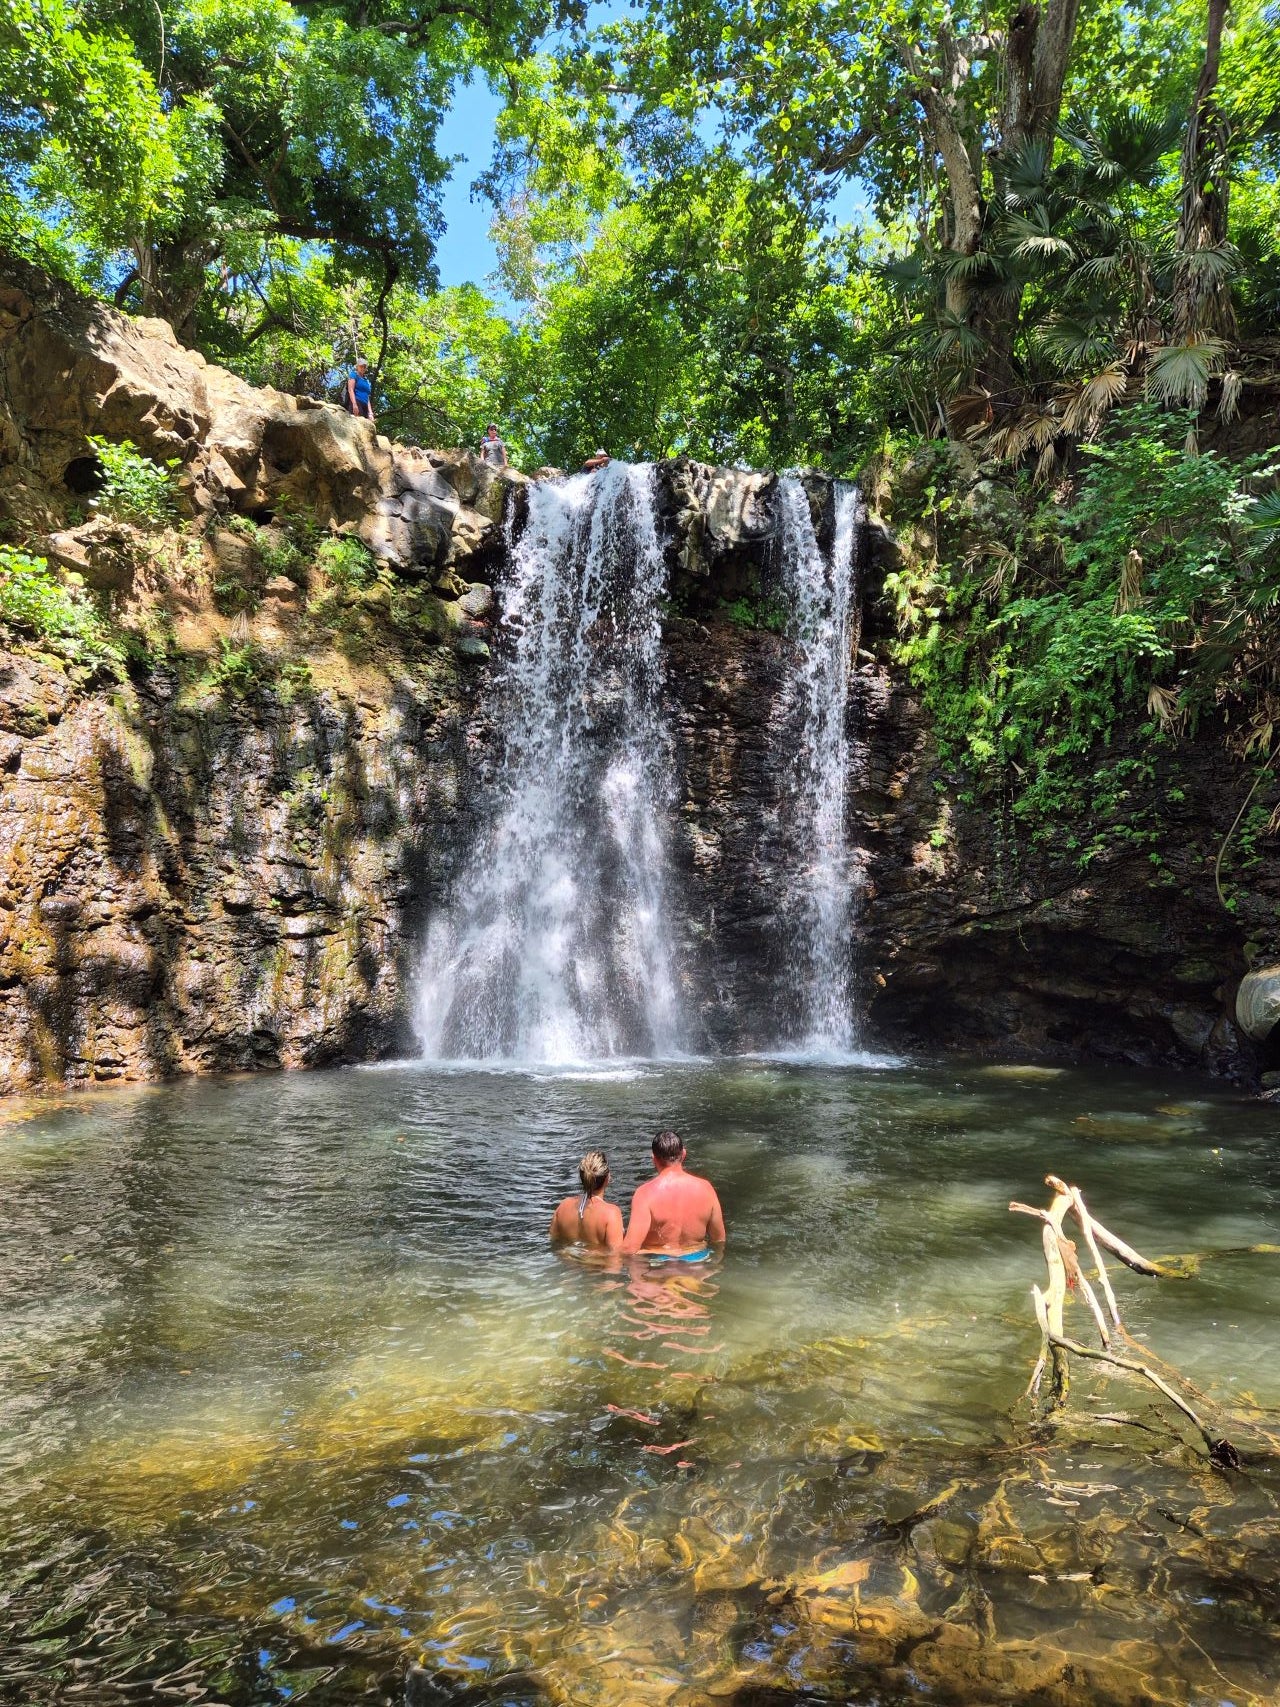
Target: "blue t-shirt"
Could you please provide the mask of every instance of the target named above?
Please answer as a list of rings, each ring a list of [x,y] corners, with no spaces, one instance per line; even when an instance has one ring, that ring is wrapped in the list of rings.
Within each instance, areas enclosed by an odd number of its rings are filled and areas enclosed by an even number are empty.
[[[362,375],[354,369],[349,371],[349,378],[354,384],[354,390],[357,403],[366,404],[370,401],[372,385],[371,380],[368,374]]]

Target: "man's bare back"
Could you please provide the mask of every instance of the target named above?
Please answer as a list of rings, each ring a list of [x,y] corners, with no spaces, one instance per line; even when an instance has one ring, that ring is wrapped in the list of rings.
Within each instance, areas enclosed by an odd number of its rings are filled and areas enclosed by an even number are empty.
[[[684,1170],[685,1151],[674,1134],[660,1134],[654,1141],[654,1165],[658,1170],[656,1178],[641,1185],[634,1194],[626,1236],[622,1247],[624,1251],[656,1250],[689,1251],[705,1245],[723,1245],[725,1238],[723,1214],[716,1191],[709,1181]],[[679,1152],[669,1159],[666,1153],[673,1148],[672,1139]]]

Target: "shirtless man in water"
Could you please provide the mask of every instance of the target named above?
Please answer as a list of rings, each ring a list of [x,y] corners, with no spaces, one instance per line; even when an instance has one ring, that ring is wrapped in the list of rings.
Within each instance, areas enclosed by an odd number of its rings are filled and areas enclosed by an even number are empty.
[[[657,1134],[651,1143],[656,1177],[640,1186],[633,1196],[629,1225],[621,1248],[626,1252],[649,1251],[687,1252],[705,1246],[723,1246],[726,1237],[722,1209],[715,1190],[708,1180],[686,1172],[684,1167],[687,1151],[676,1133],[668,1131]]]
[[[606,1202],[604,1195],[611,1178],[606,1156],[601,1151],[592,1151],[584,1155],[579,1167],[582,1194],[565,1197],[554,1212],[549,1231],[550,1240],[556,1244],[579,1244],[596,1250],[618,1250],[623,1243],[623,1219],[621,1211],[616,1205]]]

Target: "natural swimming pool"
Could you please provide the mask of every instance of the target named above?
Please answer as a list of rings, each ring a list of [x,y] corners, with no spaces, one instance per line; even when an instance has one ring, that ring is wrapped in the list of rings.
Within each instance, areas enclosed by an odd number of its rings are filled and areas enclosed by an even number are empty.
[[[1280,1431],[1280,1258],[1244,1248],[1277,1239],[1280,1175],[1275,1110],[1198,1083],[1142,1075],[964,1065],[831,1068],[749,1060],[552,1073],[389,1069],[192,1082],[9,1106],[0,1147],[0,1701],[401,1701],[640,1704],[943,1701],[1262,1703],[1277,1685],[1280,1482],[1261,1435]],[[1038,1346],[1029,1289],[1045,1272],[1037,1224],[1007,1213],[1010,1196],[1043,1203],[1048,1169],[1081,1184],[1098,1216],[1148,1255],[1227,1250],[1185,1281],[1113,1273],[1129,1325],[1210,1397],[1248,1412],[1243,1473],[1219,1472],[1151,1390],[1077,1366],[1067,1424],[1044,1431],[1019,1404]],[[723,1195],[731,1243],[714,1273],[609,1272],[556,1258],[543,1241],[547,1219],[585,1147],[607,1149],[623,1203],[644,1168],[649,1133],[674,1124]]]

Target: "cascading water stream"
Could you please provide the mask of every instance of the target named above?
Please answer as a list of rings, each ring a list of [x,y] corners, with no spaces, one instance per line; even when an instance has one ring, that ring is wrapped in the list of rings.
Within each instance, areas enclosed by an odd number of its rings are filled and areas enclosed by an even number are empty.
[[[664,820],[670,803],[671,747],[659,704],[662,674],[658,601],[664,585],[664,563],[656,529],[653,468],[614,463],[598,473],[530,487],[527,522],[517,541],[509,539],[510,577],[503,596],[504,622],[515,643],[500,689],[505,751],[501,796],[483,841],[464,868],[452,906],[429,930],[418,1008],[420,1033],[427,1057],[569,1062],[623,1055],[671,1055],[682,1045],[682,1027],[669,924]]]
[[[848,1054],[857,1041],[850,987],[853,944],[854,869],[845,827],[850,754],[846,718],[855,598],[856,549],[861,511],[859,489],[843,482],[836,486],[834,538],[829,558],[819,547],[806,490],[796,477],[782,477],[778,487],[783,577],[792,612],[790,632],[800,654],[790,693],[796,733],[788,807],[792,844],[796,855],[795,889],[785,906],[786,950],[792,1011],[799,1029],[792,1042],[807,1054]]]

